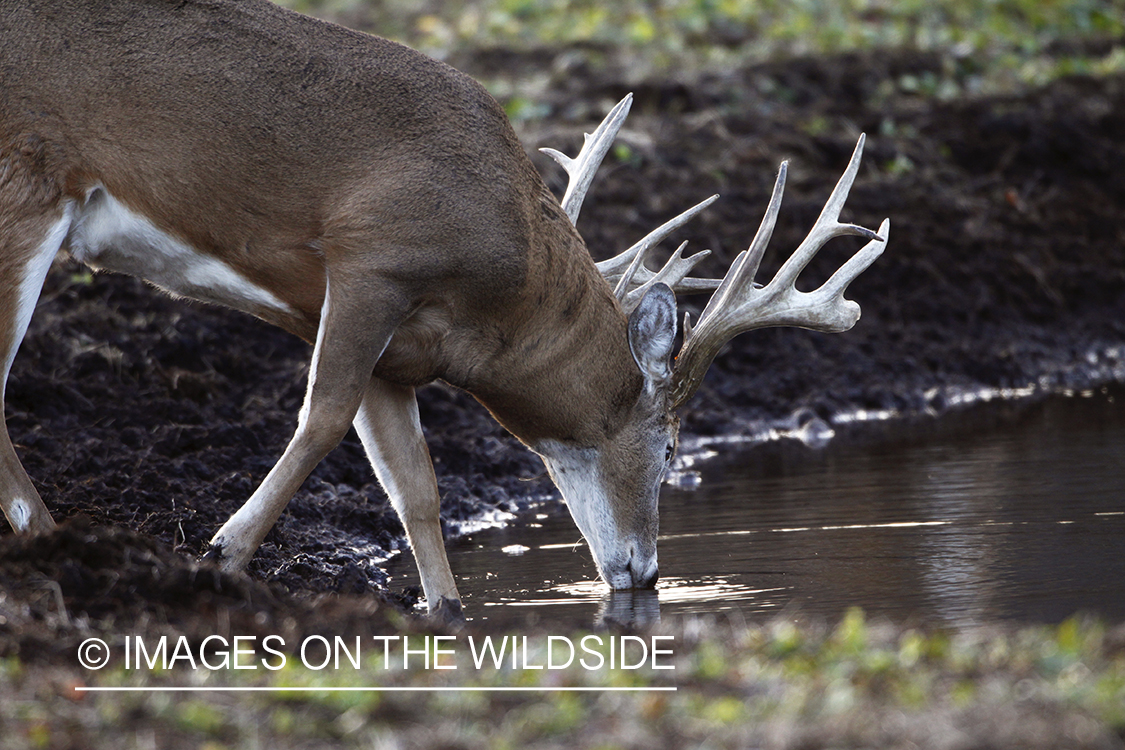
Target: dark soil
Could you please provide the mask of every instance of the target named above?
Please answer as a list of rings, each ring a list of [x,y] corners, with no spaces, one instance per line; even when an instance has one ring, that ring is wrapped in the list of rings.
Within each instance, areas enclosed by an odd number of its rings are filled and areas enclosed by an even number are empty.
[[[579,226],[599,258],[626,247],[657,224],[716,191],[724,197],[682,235],[717,252],[704,274],[719,275],[756,230],[780,160],[791,159],[786,201],[762,274],[770,274],[810,227],[862,131],[868,132],[867,154],[844,217],[872,228],[891,217],[889,250],[853,285],[850,296],[864,307],[859,325],[841,336],[778,328],[741,336],[717,360],[699,394],[683,411],[685,434],[742,432],[756,424],[867,409],[941,412],[960,390],[1041,385],[1046,389],[1087,386],[1125,377],[1125,79],[1069,78],[1023,96],[942,104],[890,92],[901,75],[932,70],[942,62],[925,56],[886,54],[770,64],[684,82],[652,80],[626,85],[624,74],[578,68],[557,76],[547,128],[524,132],[529,148],[550,145],[571,153],[607,107],[631,89],[637,97],[617,161],[604,165]],[[106,275],[90,278],[75,264],[55,268],[8,382],[8,426],[20,456],[57,520],[85,518],[44,539],[20,540],[5,530],[0,546],[0,654],[43,649],[81,620],[157,621],[183,631],[222,608],[268,630],[275,618],[290,617],[298,630],[326,612],[309,598],[327,592],[361,595],[346,605],[369,615],[387,580],[377,560],[403,547],[402,528],[375,481],[354,433],[324,461],[286,511],[251,566],[251,580],[233,580],[190,562],[222,522],[247,498],[279,456],[294,427],[307,375],[308,345],[242,314],[171,299],[132,279]],[[541,475],[542,466],[468,397],[438,383],[420,392],[422,416],[440,480],[446,531],[490,508],[517,510],[555,490]],[[810,286],[825,278],[859,245],[840,239],[805,272]],[[485,56],[460,62],[471,72],[485,72],[497,62]],[[555,185],[562,185],[556,167],[537,161]],[[357,616],[335,613],[338,623],[358,622]]]

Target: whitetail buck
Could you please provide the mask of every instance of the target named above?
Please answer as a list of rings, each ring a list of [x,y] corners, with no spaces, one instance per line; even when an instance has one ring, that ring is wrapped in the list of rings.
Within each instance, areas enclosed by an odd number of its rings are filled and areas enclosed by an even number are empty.
[[[437,485],[418,417],[414,388],[439,378],[474,395],[514,435],[541,456],[591,549],[601,576],[612,588],[651,587],[657,578],[657,495],[678,438],[676,409],[692,396],[719,347],[739,332],[778,324],[841,332],[856,323],[860,308],[842,297],[847,285],[882,252],[887,234],[837,222],[858,167],[862,141],[811,233],[766,287],[752,282],[779,210],[785,165],[757,236],[722,281],[686,278],[705,252],[685,259],[681,250],[656,274],[643,266],[647,250],[711,201],[691,209],[617,257],[596,265],[573,226],[586,188],[629,108],[623,100],[573,160],[551,151],[571,176],[561,207],[537,174],[498,104],[471,78],[403,46],[289,12],[262,0],[4,0],[0,5],[0,357],[4,383],[52,261],[61,248],[90,266],[139,276],[170,292],[243,310],[315,343],[306,395],[293,439],[260,487],[214,537],[208,554],[227,570],[243,569],[307,475],[354,424],[377,475],[407,529],[430,610],[457,617],[461,604],[442,543]],[[16,456],[6,429],[0,430],[0,500],[9,523],[20,532],[48,531],[54,522]],[[817,291],[798,292],[793,281],[822,244],[840,234],[872,240]],[[677,315],[673,291],[718,288],[673,360]]]

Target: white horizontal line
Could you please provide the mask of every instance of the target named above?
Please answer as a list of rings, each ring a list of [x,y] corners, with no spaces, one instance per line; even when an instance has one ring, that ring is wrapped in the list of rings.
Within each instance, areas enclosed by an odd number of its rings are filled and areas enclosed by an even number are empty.
[[[180,686],[127,687],[115,686],[75,686],[74,692],[475,692],[642,692],[677,691],[678,687],[542,687],[497,686],[489,687],[353,687],[280,687],[258,686],[226,687]]]

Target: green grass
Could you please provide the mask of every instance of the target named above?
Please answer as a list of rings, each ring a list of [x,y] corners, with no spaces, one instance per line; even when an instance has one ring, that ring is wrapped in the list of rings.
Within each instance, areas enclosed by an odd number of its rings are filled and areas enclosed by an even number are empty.
[[[1125,71],[1125,1],[1121,0],[736,0],[625,0],[608,4],[599,0],[422,0],[387,0],[378,4],[357,0],[282,0],[288,6],[394,38],[440,58],[467,49],[503,48],[516,50],[557,49],[586,45],[588,58],[598,60],[588,47],[608,49],[628,60],[631,68],[653,74],[702,69],[722,69],[797,55],[827,55],[870,50],[904,49],[940,53],[945,61],[943,73],[911,82],[919,92],[945,98],[1006,91],[1029,85],[1041,85],[1061,75],[1077,73],[1100,75]]]
[[[475,669],[466,650],[458,649],[458,670],[383,669],[381,654],[371,653],[361,669],[312,671],[298,665],[283,669],[196,674],[125,671],[119,663],[99,672],[22,667],[12,659],[0,665],[0,724],[8,748],[62,747],[79,735],[90,748],[132,747],[136,737],[154,737],[159,747],[379,747],[393,736],[400,747],[524,748],[529,747],[778,747],[777,737],[804,737],[808,746],[885,746],[921,735],[934,745],[956,737],[1014,736],[1045,716],[1052,720],[1034,731],[1044,745],[1072,740],[1077,726],[1088,736],[1125,737],[1125,630],[1109,631],[1097,621],[1075,617],[1055,627],[993,628],[967,632],[926,631],[867,621],[859,610],[852,610],[833,629],[778,620],[760,625],[726,625],[712,621],[689,621],[660,632],[675,634],[673,670],[548,670]],[[131,693],[75,695],[72,688],[84,680],[90,685],[252,685],[298,687],[412,686],[676,686],[677,692],[645,693],[332,692],[234,693]]]

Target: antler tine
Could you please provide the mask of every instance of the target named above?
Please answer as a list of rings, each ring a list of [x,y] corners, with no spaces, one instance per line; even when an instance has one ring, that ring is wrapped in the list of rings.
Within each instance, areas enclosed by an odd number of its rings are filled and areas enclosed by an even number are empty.
[[[576,223],[584,199],[595,174],[631,109],[632,97],[631,92],[609,112],[593,133],[585,135],[584,144],[578,155],[572,159],[554,148],[539,149],[560,164],[569,176],[568,187],[560,203],[572,223]],[[623,253],[597,264],[599,270],[616,291],[624,277],[628,276],[627,288],[617,296],[620,300],[630,292],[653,281],[656,274],[644,267],[643,260],[638,263],[637,259],[712,203],[719,196],[713,196],[659,227]],[[719,280],[691,278],[670,273],[666,278],[674,280],[674,292],[690,293],[714,290],[719,284]],[[697,259],[692,266],[706,256],[699,254],[690,257]]]
[[[842,297],[848,285],[884,251],[889,233],[889,220],[883,220],[878,233],[859,226],[839,223],[838,217],[858,170],[864,142],[861,136],[847,168],[808,235],[767,285],[758,287],[752,282],[776,221],[786,174],[786,164],[782,165],[766,215],[749,249],[739,255],[693,328],[686,319],[684,343],[676,360],[671,396],[674,405],[679,406],[695,393],[711,362],[725,343],[739,333],[762,327],[789,325],[827,332],[840,332],[851,328],[860,317],[859,305]],[[828,240],[842,235],[858,235],[871,240],[814,292],[799,292],[794,285],[797,276]]]
[[[756,274],[775,227],[781,204],[788,171],[788,161],[783,161],[780,167],[766,212],[748,250],[739,254],[716,291],[709,300],[701,316],[701,321],[709,315],[712,310],[725,305],[748,284],[753,285]]]
[[[592,134],[585,134],[583,146],[578,155],[573,159],[552,148],[540,148],[541,152],[549,156],[562,166],[569,176],[568,187],[560,204],[574,225],[577,221],[582,203],[598,168],[629,113],[633,95],[629,93],[611,110]]]
[[[705,250],[684,259],[683,252],[688,243],[684,241],[676,250],[659,272],[653,273],[644,269],[650,276],[648,280],[632,289],[627,289],[634,274],[628,272],[619,283],[616,292],[625,314],[629,314],[638,304],[651,287],[658,283],[664,283],[674,290],[680,288],[680,284],[695,267],[700,262],[711,254],[711,250]],[[690,281],[715,281],[707,280],[693,279]],[[644,253],[637,255],[638,259],[643,257]],[[631,264],[630,271],[635,270]]]
[[[859,168],[865,141],[865,134],[861,134],[848,165],[821,212],[813,228],[798,248],[777,273],[774,280],[791,285],[823,245],[829,240],[840,236],[853,235],[871,239],[879,238],[876,233],[868,229],[854,225],[840,223],[838,219]]]
[[[658,227],[621,254],[597,263],[598,270],[615,288],[619,287],[623,277],[629,276],[629,292],[653,280],[655,274],[643,266],[643,261],[637,266],[637,259],[646,255],[648,251],[713,203],[720,196],[714,195]],[[686,293],[712,290],[719,286],[721,280],[690,278],[685,277],[677,280],[675,285],[671,285],[676,292]],[[690,257],[702,260],[702,254],[697,254]]]
[[[614,288],[614,293],[619,302],[623,302],[630,289],[634,276],[642,266],[649,250],[651,249],[651,245],[647,247],[641,248],[627,268],[620,276]]]

